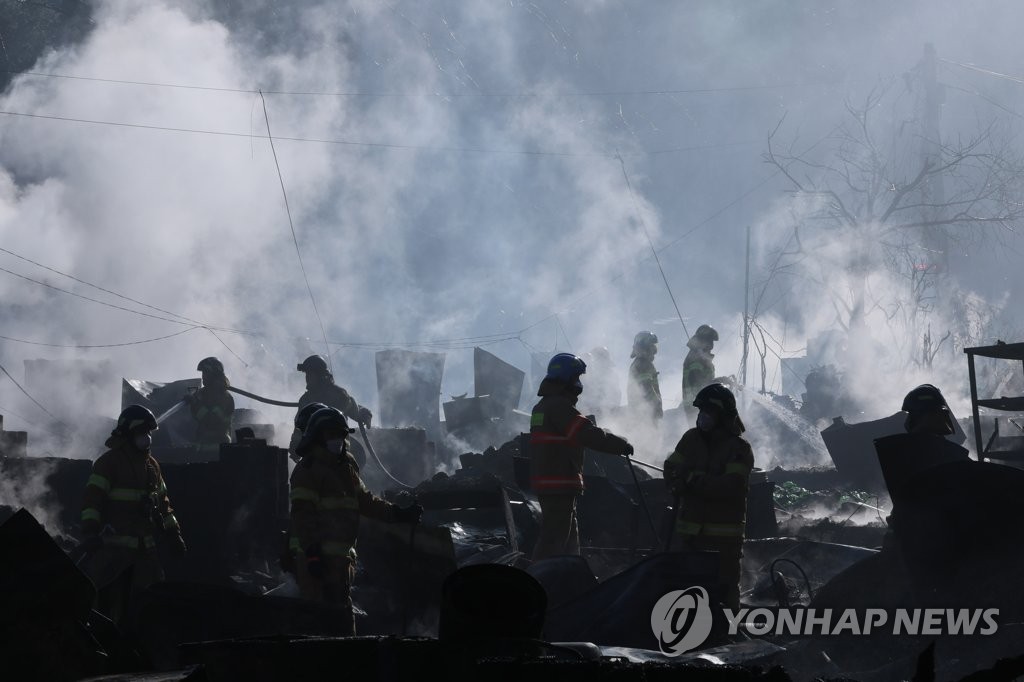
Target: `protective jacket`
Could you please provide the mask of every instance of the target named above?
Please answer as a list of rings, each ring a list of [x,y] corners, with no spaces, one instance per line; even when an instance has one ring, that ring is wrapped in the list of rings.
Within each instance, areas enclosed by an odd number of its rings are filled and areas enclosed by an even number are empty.
[[[663,414],[662,398],[658,378],[658,373],[651,358],[647,357],[636,357],[631,364],[627,386],[627,403],[629,407],[649,412],[650,416],[660,418]]]
[[[694,337],[687,344],[690,349],[684,360],[682,382],[682,404],[685,409],[691,410],[693,401],[699,391],[714,381],[715,375],[715,370],[713,362],[714,355],[704,348],[701,341]]]
[[[360,421],[360,411],[365,409],[356,403],[355,399],[343,388],[329,380],[315,387],[306,391],[300,398],[298,402],[298,411],[309,404],[318,402],[337,409],[350,419],[354,421]]]
[[[151,549],[155,547],[155,534],[162,530],[180,536],[180,528],[171,506],[159,465],[152,455],[136,452],[123,437],[113,436],[105,442],[110,449],[96,460],[86,486],[81,517],[82,530],[86,535],[99,534],[108,525],[113,530],[102,533],[103,547],[118,547],[130,549]]]
[[[577,397],[567,394],[564,386],[546,379],[541,385],[539,392],[541,399],[533,409],[531,420],[530,453],[531,467],[531,487],[537,494],[566,493],[573,494],[584,490],[583,478],[584,448],[615,454],[624,454],[628,447],[627,441],[598,427],[575,408]]]
[[[197,422],[195,441],[201,445],[217,445],[231,442],[232,421],[234,409],[234,401],[231,395],[225,389],[203,386],[195,394],[189,405],[192,416]]]
[[[716,429],[708,434],[694,428],[686,431],[665,463],[665,478],[673,493],[681,498],[676,529],[677,535],[743,539],[749,478],[754,463],[751,447],[746,440],[724,429]]]
[[[392,520],[395,506],[373,495],[361,480],[355,460],[348,452],[340,455],[333,454],[321,445],[316,445],[296,466],[291,477],[290,550],[300,553],[317,544],[325,557],[348,557],[354,561],[360,514],[386,521]]]

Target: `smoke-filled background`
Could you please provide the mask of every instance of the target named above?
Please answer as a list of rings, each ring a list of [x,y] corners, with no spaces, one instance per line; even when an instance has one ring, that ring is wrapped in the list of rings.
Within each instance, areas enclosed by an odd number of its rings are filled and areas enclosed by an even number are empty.
[[[28,429],[34,438],[53,422],[118,413],[120,376],[165,381],[195,376],[198,359],[218,355],[234,385],[280,399],[296,399],[303,387],[294,364],[310,353],[330,354],[336,377],[361,403],[377,408],[374,351],[392,347],[448,352],[442,398],[472,390],[472,347],[478,344],[527,371],[532,354],[608,346],[624,385],[633,335],[644,328],[657,333],[664,407],[678,406],[686,335],[650,248],[652,241],[689,333],[705,322],[718,328],[717,374],[739,375],[743,350],[746,234],[751,229],[747,385],[800,398],[803,382],[784,386],[788,357],[838,365],[850,397],[849,420],[892,414],[909,388],[925,380],[941,386],[961,416],[967,392],[965,346],[1018,340],[1020,162],[1022,9],[1014,2],[864,2],[828,6],[815,2],[462,2],[81,1],[5,2],[0,4],[6,86],[0,106],[0,284],[3,325],[0,362],[43,406],[36,405],[5,376],[0,383],[0,408],[7,429]],[[23,361],[43,358],[93,360],[96,380],[32,386]],[[928,157],[937,165],[959,159],[939,180],[913,184]],[[294,225],[294,240],[266,127],[268,119]],[[926,41],[937,48],[933,78],[922,65]],[[758,463],[784,461],[786,453],[758,451]],[[324,326],[314,313],[296,246]],[[904,209],[885,216],[897,193]],[[275,422],[292,416],[263,408]],[[984,374],[994,388],[1006,376]]]

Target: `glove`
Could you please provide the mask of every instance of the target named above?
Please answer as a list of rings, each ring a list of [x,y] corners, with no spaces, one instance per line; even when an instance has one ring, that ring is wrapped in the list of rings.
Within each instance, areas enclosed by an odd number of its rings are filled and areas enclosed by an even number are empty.
[[[182,400],[186,405],[191,407],[196,400],[196,394],[192,392],[188,392],[183,396]]]
[[[319,543],[315,543],[306,548],[305,552],[307,573],[313,578],[319,580],[323,579],[326,569],[324,563],[321,547]]]
[[[370,428],[372,419],[372,414],[369,409],[364,407],[360,407],[358,411],[358,416],[357,421],[364,425],[366,428]]]
[[[634,453],[634,448],[631,444],[627,443],[624,448],[622,455],[628,457],[632,456]]]
[[[180,533],[171,538],[170,544],[170,548],[173,554],[178,557],[183,557],[187,551],[187,546]]]
[[[395,506],[393,513],[393,518],[395,522],[403,523],[418,524],[420,521],[424,512],[424,508],[417,502],[412,505],[404,508]]]

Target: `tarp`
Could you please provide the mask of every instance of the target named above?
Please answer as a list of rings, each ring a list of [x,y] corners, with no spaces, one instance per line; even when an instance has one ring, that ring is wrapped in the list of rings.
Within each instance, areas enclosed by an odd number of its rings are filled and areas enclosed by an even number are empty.
[[[503,412],[510,412],[519,407],[525,376],[523,371],[480,348],[474,348],[474,362],[475,396],[489,395]]]
[[[383,427],[397,427],[416,426],[426,429],[433,439],[438,434],[440,418],[439,398],[446,357],[444,353],[430,353],[399,350],[383,350],[375,353],[379,406],[377,424]]]

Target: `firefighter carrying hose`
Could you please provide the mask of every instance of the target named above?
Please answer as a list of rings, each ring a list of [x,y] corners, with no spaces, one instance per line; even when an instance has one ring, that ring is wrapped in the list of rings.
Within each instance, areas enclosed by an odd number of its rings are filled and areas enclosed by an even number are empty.
[[[201,372],[202,386],[194,393],[187,395],[185,399],[197,424],[195,440],[199,451],[217,455],[221,443],[231,443],[232,420],[235,407],[233,398],[228,391],[229,383],[222,363],[215,357],[206,357],[198,364],[197,371]]]
[[[356,633],[350,592],[355,573],[356,549],[360,514],[384,521],[417,524],[424,510],[418,503],[403,509],[379,498],[368,490],[359,475],[358,466],[348,450],[348,435],[353,432],[341,411],[328,407],[319,410],[311,416],[297,448],[301,459],[291,475],[290,549],[301,597],[341,608],[345,613],[342,623],[351,635]]]
[[[106,444],[110,449],[95,461],[85,489],[81,521],[84,550],[91,555],[84,568],[98,590],[98,609],[116,622],[121,619],[131,598],[150,585],[164,578],[156,554],[156,537],[163,535],[176,555],[184,555],[186,548],[179,526],[170,503],[159,465],[151,454],[152,432],[157,429],[156,418],[147,408],[132,404],[122,412]]]
[[[580,549],[576,514],[577,498],[584,490],[583,476],[584,448],[629,456],[634,449],[625,439],[601,429],[579,412],[575,407],[583,388],[580,377],[587,369],[582,359],[569,353],[560,353],[552,358],[537,394],[541,398],[532,411],[530,445],[531,487],[537,495],[542,513],[540,533],[533,555],[534,561],[556,555],[580,555]]]
[[[304,372],[306,379],[306,391],[300,398],[298,402],[300,410],[308,404],[318,402],[334,408],[343,413],[347,418],[362,424],[367,428],[371,427],[372,413],[368,408],[358,405],[352,396],[343,388],[337,385],[333,376],[324,358],[318,355],[313,355],[308,357],[301,363],[297,365],[297,371]]]
[[[740,563],[745,530],[746,504],[750,473],[754,462],[751,447],[740,435],[745,429],[737,411],[735,396],[723,384],[715,383],[702,389],[696,396],[693,404],[698,409],[697,426],[686,431],[664,465],[665,480],[677,501],[675,547],[685,551],[717,551],[719,559],[718,581],[721,587],[725,605],[733,609],[739,609]]]

